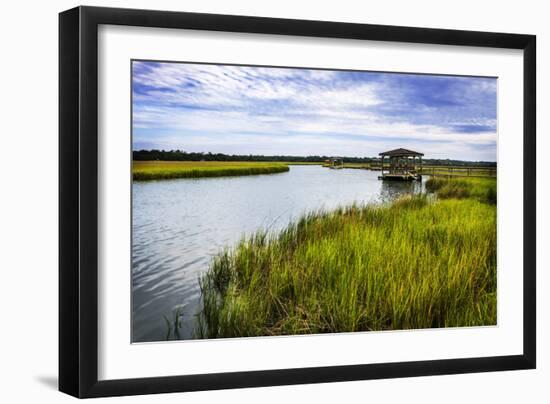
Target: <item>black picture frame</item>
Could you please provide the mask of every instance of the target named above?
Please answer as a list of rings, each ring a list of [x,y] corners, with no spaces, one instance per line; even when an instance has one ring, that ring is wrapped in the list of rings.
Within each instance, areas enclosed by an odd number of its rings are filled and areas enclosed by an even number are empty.
[[[59,346],[59,390],[80,398],[283,385],[495,371],[536,368],[536,139],[536,36],[528,35],[405,27],[191,13],[87,7],[78,7],[59,14]],[[200,30],[381,41],[519,49],[523,51],[524,70],[523,85],[523,134],[524,156],[523,221],[523,355],[489,357],[288,369],[98,381],[98,92],[98,28],[99,24]]]

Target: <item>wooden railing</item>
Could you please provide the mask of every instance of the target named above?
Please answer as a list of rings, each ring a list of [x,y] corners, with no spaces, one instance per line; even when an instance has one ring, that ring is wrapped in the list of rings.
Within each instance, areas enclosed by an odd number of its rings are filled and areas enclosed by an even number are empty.
[[[420,174],[424,175],[439,176],[451,176],[474,177],[496,177],[497,173],[497,167],[478,167],[456,166],[448,166],[416,165],[418,166],[406,168],[409,171],[415,171]],[[343,165],[335,168],[352,168],[372,170],[382,170],[382,164],[364,163],[344,163]],[[383,164],[383,170],[390,170],[390,164]],[[329,167],[326,164],[324,166]]]
[[[477,177],[496,177],[497,173],[497,167],[478,167],[456,166],[436,166],[424,165],[422,166],[417,166],[413,169],[411,166],[408,170],[413,170],[423,175],[442,176],[454,176]],[[381,170],[382,166],[379,164],[371,164],[369,169]],[[383,164],[383,170],[389,170],[390,166],[387,164]]]
[[[419,168],[418,172],[424,175],[441,176],[455,176],[478,177],[496,177],[497,173],[496,167],[474,167],[452,166],[423,166]]]

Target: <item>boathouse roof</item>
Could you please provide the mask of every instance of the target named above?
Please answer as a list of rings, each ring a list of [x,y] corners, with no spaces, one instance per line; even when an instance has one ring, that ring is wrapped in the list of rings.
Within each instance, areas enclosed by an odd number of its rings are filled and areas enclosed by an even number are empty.
[[[419,152],[414,151],[407,149],[401,148],[397,148],[399,149],[396,149],[380,153],[379,152],[379,156],[401,157],[414,156],[424,156],[424,154]]]

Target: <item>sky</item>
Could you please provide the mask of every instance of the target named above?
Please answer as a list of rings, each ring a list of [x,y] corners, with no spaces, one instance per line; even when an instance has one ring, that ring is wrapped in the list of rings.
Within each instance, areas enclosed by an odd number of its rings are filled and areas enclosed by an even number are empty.
[[[133,150],[157,149],[234,154],[286,155],[303,156],[312,155],[366,157],[376,156],[381,152],[401,147],[425,153],[425,158],[454,159],[476,161],[496,161],[497,121],[497,79],[491,78],[371,72],[259,67],[134,61],[132,67],[133,115]]]

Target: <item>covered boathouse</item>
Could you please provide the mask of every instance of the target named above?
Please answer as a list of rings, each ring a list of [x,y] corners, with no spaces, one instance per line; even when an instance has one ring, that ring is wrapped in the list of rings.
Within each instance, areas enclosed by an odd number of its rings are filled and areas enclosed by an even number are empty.
[[[377,178],[384,180],[421,180],[421,174],[418,172],[421,171],[423,153],[418,152],[402,148],[392,150],[380,153],[378,154],[381,158],[381,175]],[[389,161],[389,164],[385,165],[386,157]]]

